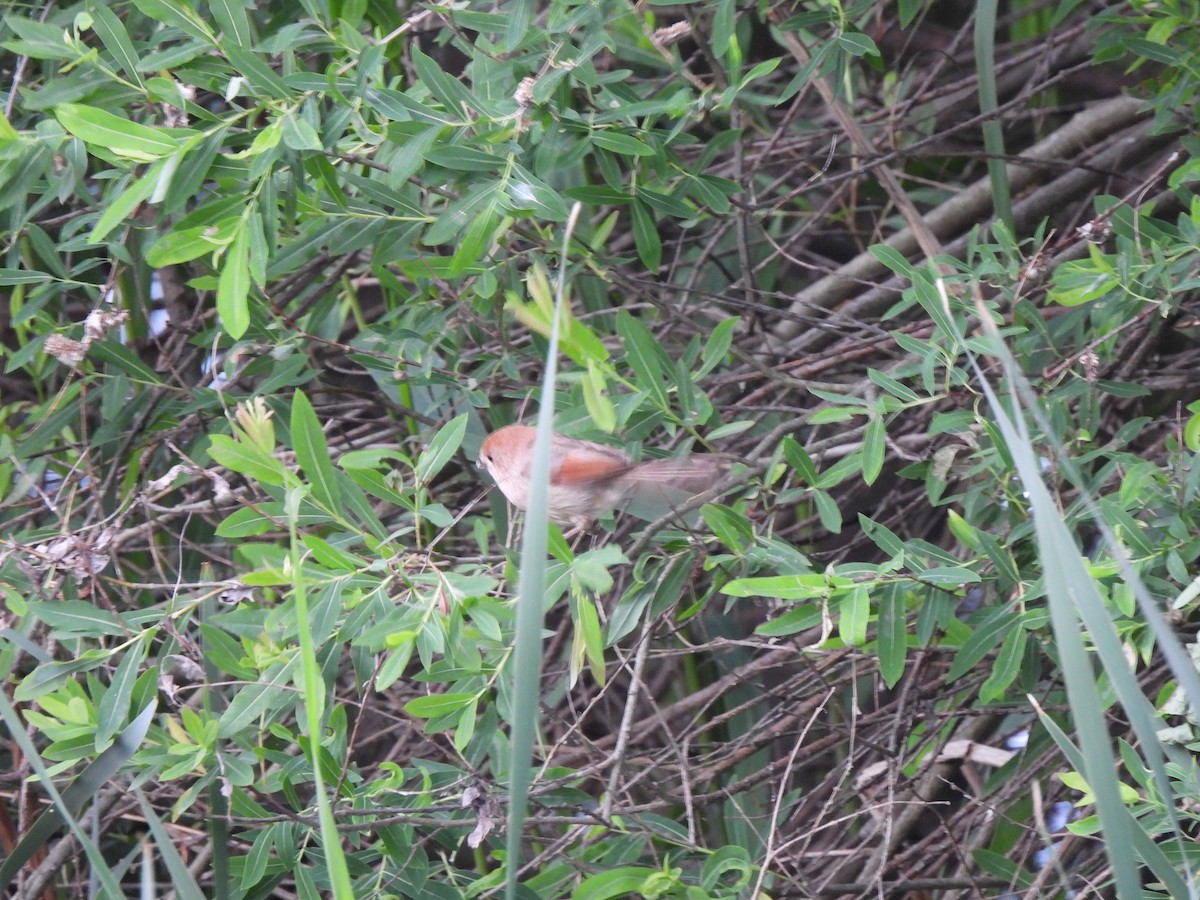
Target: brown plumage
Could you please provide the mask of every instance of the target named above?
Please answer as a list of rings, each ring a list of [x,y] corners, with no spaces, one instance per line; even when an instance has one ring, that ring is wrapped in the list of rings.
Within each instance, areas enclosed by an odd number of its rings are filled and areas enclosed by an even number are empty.
[[[682,504],[685,500],[718,484],[728,467],[719,457],[701,454],[634,463],[627,454],[616,448],[555,433],[552,437],[548,509],[549,518],[556,523],[587,530],[597,517],[620,507],[644,519],[655,519]],[[479,464],[488,471],[510,503],[523,511],[528,508],[535,429],[524,425],[509,425],[487,436],[481,448]]]

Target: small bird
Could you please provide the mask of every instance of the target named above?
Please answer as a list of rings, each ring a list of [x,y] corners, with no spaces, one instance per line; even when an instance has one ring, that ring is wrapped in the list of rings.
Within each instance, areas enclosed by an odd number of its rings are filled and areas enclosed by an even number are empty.
[[[636,463],[620,449],[554,433],[551,440],[548,503],[548,519],[586,532],[598,517],[619,507],[650,521],[676,508],[691,497],[716,485],[729,467],[717,456],[703,454],[660,459]],[[531,471],[536,429],[525,425],[508,425],[490,434],[482,444],[478,465],[487,470],[510,503],[522,511],[528,508],[531,483]]]

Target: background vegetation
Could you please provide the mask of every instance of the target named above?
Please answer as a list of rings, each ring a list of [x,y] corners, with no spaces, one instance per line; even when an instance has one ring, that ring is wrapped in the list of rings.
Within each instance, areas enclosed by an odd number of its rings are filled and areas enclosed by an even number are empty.
[[[5,121],[0,122],[0,558],[3,755],[0,880],[19,895],[488,897],[519,869],[522,897],[1187,896],[1195,892],[1194,670],[1185,652],[1196,622],[1200,424],[1200,204],[1193,193],[1200,10],[1194,2],[845,3],[476,2],[92,0],[71,5],[8,3],[0,31]],[[515,532],[502,499],[471,465],[487,430],[534,414],[559,275],[570,303],[555,394],[557,429],[648,455],[706,448],[745,463],[692,529],[619,517],[573,548],[551,533],[542,682],[536,696],[511,689]],[[521,860],[505,854],[510,721],[541,714]]]

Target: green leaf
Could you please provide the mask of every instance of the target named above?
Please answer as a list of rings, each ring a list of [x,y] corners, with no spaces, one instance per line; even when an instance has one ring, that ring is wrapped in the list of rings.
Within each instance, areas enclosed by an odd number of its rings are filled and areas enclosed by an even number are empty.
[[[601,430],[610,433],[616,428],[617,421],[615,408],[609,396],[606,376],[595,359],[587,359],[587,369],[581,383],[586,408],[591,418]]]
[[[88,237],[88,242],[92,244],[101,243],[112,229],[122,223],[143,203],[148,200],[158,186],[165,167],[160,161],[130,186],[108,202]]]
[[[121,70],[140,88],[146,89],[139,68],[138,55],[124,25],[119,18],[106,4],[94,3],[89,6],[88,11],[92,18],[92,28],[105,47],[117,62]]]
[[[534,0],[516,0],[506,5],[507,20],[504,38],[504,49],[509,52],[515,51],[523,41],[531,26],[536,6]]]
[[[549,221],[564,221],[568,218],[570,210],[562,195],[547,183],[537,178],[520,166],[513,164],[512,174],[508,182],[507,197],[513,210],[529,210],[531,214]]]
[[[272,68],[256,53],[242,46],[230,45],[223,45],[222,50],[256,96],[272,99],[287,99],[293,96],[294,92]],[[238,0],[229,0],[229,2],[238,2]]]
[[[723,320],[712,329],[701,353],[701,365],[696,374],[697,379],[709,374],[719,365],[725,361],[732,344],[733,332],[740,320],[737,316]]]
[[[714,53],[720,58],[724,59],[730,55],[731,47],[736,51],[736,6],[733,0],[717,0],[713,12],[711,46]],[[736,71],[728,73],[729,80],[733,81],[736,77]]]
[[[85,651],[74,659],[44,663],[39,665],[17,685],[12,699],[22,702],[34,700],[57,688],[70,677],[96,668],[110,660],[113,654],[109,651],[93,648]]]
[[[904,256],[890,246],[883,244],[875,244],[868,247],[868,252],[895,273],[911,281],[915,271],[913,267]]]
[[[237,539],[256,536],[283,527],[284,515],[281,505],[277,503],[266,504],[261,502],[252,507],[237,509],[220,523],[215,531],[218,536],[229,539]]]
[[[468,413],[463,413],[456,417],[441,428],[418,458],[415,467],[415,477],[420,484],[428,484],[438,474],[461,447],[468,422]]]
[[[952,682],[966,674],[1000,643],[1013,627],[1021,627],[1017,613],[1006,608],[1000,607],[990,611],[976,626],[974,630],[956,654],[947,676],[948,681]]]
[[[37,59],[77,60],[80,54],[79,50],[69,44],[63,29],[47,23],[26,19],[16,15],[5,15],[4,24],[19,36],[19,41],[5,41],[5,49]]]
[[[69,635],[93,637],[108,636],[122,636],[128,634],[128,629],[115,614],[82,600],[63,600],[54,602],[32,601],[28,602],[27,607],[31,613],[51,628],[60,637]]]
[[[815,465],[811,457],[803,447],[792,436],[786,436],[782,442],[782,447],[784,458],[799,475],[803,482],[809,485],[815,485],[818,479],[818,473]]]
[[[743,553],[754,541],[754,531],[746,517],[727,507],[713,504],[705,504],[701,509],[701,514],[705,522],[722,544],[736,554]]]
[[[318,133],[297,111],[284,117],[282,121],[282,139],[285,146],[292,150],[305,151],[320,151],[324,149]]]
[[[876,369],[868,368],[868,377],[875,383],[891,394],[905,403],[918,403],[921,399],[911,388],[887,374]]]
[[[750,577],[732,580],[723,586],[722,592],[729,595],[740,597],[762,596],[788,600],[799,599],[813,599],[827,595],[830,590],[830,578],[823,573],[809,573],[811,574],[781,575]]]
[[[883,589],[879,597],[878,627],[878,652],[881,677],[889,688],[894,687],[903,675],[907,654],[907,633],[906,612],[903,590],[900,585],[892,584]]]
[[[879,51],[872,39],[865,34],[856,32],[852,33],[846,32],[839,35],[836,39],[836,45],[850,55],[856,57],[869,55],[880,56]]]
[[[133,6],[153,20],[177,28],[192,36],[215,46],[216,38],[206,22],[194,9],[179,0],[133,0]]]
[[[869,485],[873,483],[882,471],[885,455],[886,432],[882,415],[874,415],[869,420],[864,432],[862,458],[862,472],[864,482]]]
[[[450,714],[456,713],[476,700],[477,693],[448,693],[428,695],[415,698],[404,705],[405,712],[415,717],[429,719]]]
[[[239,339],[244,335],[250,324],[250,314],[248,302],[250,285],[249,235],[243,226],[238,230],[224,256],[217,287],[217,306],[223,328],[233,339]]]
[[[293,445],[300,468],[307,477],[312,489],[312,498],[318,505],[335,514],[340,513],[341,499],[335,471],[330,458],[324,432],[310,402],[302,391],[298,390],[293,395],[290,426]]]
[[[42,283],[50,280],[50,274],[43,272],[34,272],[12,268],[1,268],[0,273],[0,286],[7,286]]]
[[[793,609],[768,621],[756,628],[755,633],[765,637],[781,637],[806,631],[820,624],[827,617],[823,607],[815,604],[807,604]]]
[[[455,116],[465,116],[480,108],[480,101],[458,80],[444,72],[437,62],[413,45],[410,54],[420,83]]]
[[[289,689],[295,662],[275,664],[262,673],[259,681],[240,687],[218,721],[217,733],[220,738],[228,739],[241,734],[248,729],[258,730],[262,724],[269,722],[282,710],[294,708],[299,696]]]
[[[974,551],[980,550],[981,546],[977,530],[953,509],[947,508],[947,524],[951,532],[960,543]]]
[[[451,261],[450,270],[451,277],[461,276],[469,271],[488,251],[493,241],[493,235],[497,232],[498,218],[496,213],[497,205],[493,197],[492,202],[476,213],[460,240]]]
[[[742,846],[728,845],[716,850],[706,859],[701,872],[701,886],[710,892],[720,888],[723,892],[727,891],[732,895],[742,891],[757,871],[748,850]],[[733,879],[727,878],[727,873],[735,873],[737,877]]]
[[[140,124],[106,111],[83,105],[67,103],[55,107],[56,115],[63,127],[86,143],[105,151],[139,162],[153,162],[173,154],[179,147],[182,139],[196,136],[196,131],[156,128]]]
[[[594,603],[587,596],[578,596],[576,600],[576,616],[575,625],[581,638],[590,672],[597,684],[603,686],[606,682],[606,670],[604,660],[604,644],[600,620]]]
[[[839,623],[839,635],[846,646],[860,646],[865,643],[870,609],[870,598],[866,585],[857,585],[843,595],[840,605]]]
[[[783,60],[780,58],[772,58],[761,62],[752,67],[750,71],[743,76],[739,82],[738,87],[739,91],[747,86],[754,81],[766,76],[775,70]]]
[[[499,174],[508,163],[508,158],[473,146],[457,144],[452,145],[437,143],[423,150],[421,155],[428,163],[457,171]]]
[[[590,138],[595,145],[607,150],[621,155],[638,157],[655,155],[655,149],[641,140],[621,132],[608,130],[598,130],[591,133]]]
[[[840,510],[832,496],[825,491],[817,489],[812,494],[822,526],[829,532],[835,534],[840,533],[843,521]]]
[[[643,896],[640,889],[647,880],[659,872],[655,869],[631,866],[619,867],[585,878],[571,895],[571,900],[611,900],[629,895]]]
[[[210,0],[208,6],[222,33],[222,45],[227,48],[232,44],[248,49],[253,43],[253,35],[248,17],[242,0]]]
[[[893,558],[901,558],[905,553],[906,549],[903,541],[892,531],[885,526],[860,513],[859,518],[860,526],[866,534],[884,553]]]
[[[282,462],[274,457],[245,442],[236,441],[228,435],[210,435],[210,445],[207,453],[213,460],[231,470],[247,476],[263,484],[278,487],[284,484],[285,472]]]
[[[134,642],[124,655],[113,674],[109,684],[97,706],[97,728],[95,738],[96,749],[103,749],[120,729],[125,726],[132,700],[134,686],[138,678],[140,666],[145,658],[148,638],[144,638]]]
[[[655,217],[645,202],[638,198],[630,206],[633,232],[639,258],[650,272],[657,272],[661,264],[662,244]]]
[[[917,574],[920,581],[940,585],[948,585],[956,587],[964,584],[981,583],[982,579],[975,571],[961,567],[939,567],[920,570]]]
[[[1025,652],[1027,637],[1026,629],[1019,622],[1005,637],[999,653],[990,673],[979,689],[979,698],[981,702],[986,703],[1001,699],[1020,672]]]
[[[671,409],[670,399],[664,381],[662,350],[658,343],[641,322],[623,310],[617,314],[616,327],[624,345],[627,360],[636,377],[635,386],[649,394],[662,410]]]
[[[146,252],[146,263],[154,268],[160,268],[193,260],[226,246],[232,241],[241,222],[236,218],[230,218],[218,223],[199,226],[183,230],[171,230],[162,235]]]

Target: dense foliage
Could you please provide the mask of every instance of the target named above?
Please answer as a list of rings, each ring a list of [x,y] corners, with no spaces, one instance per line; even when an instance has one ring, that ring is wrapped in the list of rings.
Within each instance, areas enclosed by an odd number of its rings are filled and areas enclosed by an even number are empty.
[[[1193,2],[803,4],[570,2],[394,4],[373,0],[92,0],[67,6],[9,4],[0,29],[6,103],[0,127],[0,570],[4,753],[0,880],[23,896],[178,892],[178,896],[488,897],[519,871],[523,897],[1073,896],[1195,893],[1194,673],[1188,660],[1200,553],[1200,203],[1194,194],[1200,9]],[[551,530],[541,688],[515,692],[511,673],[519,521],[472,465],[487,431],[535,414],[556,301],[566,305],[554,402],[558,430],[650,456],[709,449],[738,463],[690,524],[618,516],[572,545]],[[539,715],[521,860],[505,853],[512,721]]]

